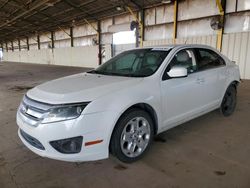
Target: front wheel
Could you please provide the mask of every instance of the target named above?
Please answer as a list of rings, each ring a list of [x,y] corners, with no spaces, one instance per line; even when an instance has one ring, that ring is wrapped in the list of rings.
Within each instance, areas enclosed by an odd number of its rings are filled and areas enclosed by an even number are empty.
[[[142,110],[138,109],[134,109],[127,112],[121,117],[116,126],[111,139],[111,150],[112,154],[116,156],[120,160],[124,162],[133,162],[141,158],[145,153],[148,149],[152,141],[153,133],[153,122],[151,118],[148,113]]]
[[[234,111],[236,107],[236,93],[237,95],[236,87],[234,85],[230,85],[227,90],[225,94],[222,102],[221,105],[220,109],[222,114],[225,116],[230,116]]]

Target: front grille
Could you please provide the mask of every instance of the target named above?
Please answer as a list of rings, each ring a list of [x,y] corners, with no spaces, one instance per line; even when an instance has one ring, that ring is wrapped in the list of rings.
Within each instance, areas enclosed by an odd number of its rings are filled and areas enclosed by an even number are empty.
[[[36,139],[33,137],[29,135],[22,130],[20,129],[21,136],[30,144],[34,147],[39,149],[41,150],[45,150],[44,146]]]
[[[49,110],[49,109],[53,106],[48,104],[39,102],[29,98],[26,95],[23,99],[22,103],[20,104],[19,111],[20,115],[23,120],[24,121],[28,124],[34,126],[36,126],[43,120],[44,116]]]

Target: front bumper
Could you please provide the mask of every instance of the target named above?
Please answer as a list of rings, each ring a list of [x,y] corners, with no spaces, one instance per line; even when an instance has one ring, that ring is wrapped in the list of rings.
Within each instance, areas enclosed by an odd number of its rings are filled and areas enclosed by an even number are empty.
[[[17,123],[19,127],[18,134],[23,143],[32,151],[40,156],[59,160],[72,162],[91,161],[108,158],[109,152],[109,142],[112,130],[113,130],[112,116],[112,112],[102,112],[98,113],[88,114],[82,115],[76,119],[53,123],[45,124],[40,124],[36,127],[29,125],[22,120],[21,115],[17,112]],[[78,136],[82,136],[83,140],[82,147],[80,153],[72,154],[64,154],[59,152],[51,146],[50,142],[52,141],[64,139]],[[28,142],[21,133],[21,130],[41,143],[45,150],[39,149]],[[102,140],[102,142],[94,145],[89,145],[85,146],[86,143],[91,142],[96,140]]]

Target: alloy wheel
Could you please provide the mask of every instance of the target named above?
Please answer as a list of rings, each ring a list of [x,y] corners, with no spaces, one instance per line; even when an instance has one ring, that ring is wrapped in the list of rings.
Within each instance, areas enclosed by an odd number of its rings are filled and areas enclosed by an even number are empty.
[[[150,139],[151,132],[149,123],[145,118],[141,117],[136,117],[132,119],[125,125],[125,126],[122,132],[120,140],[121,149],[124,155],[128,157],[136,157],[140,155],[146,148],[149,143]]]

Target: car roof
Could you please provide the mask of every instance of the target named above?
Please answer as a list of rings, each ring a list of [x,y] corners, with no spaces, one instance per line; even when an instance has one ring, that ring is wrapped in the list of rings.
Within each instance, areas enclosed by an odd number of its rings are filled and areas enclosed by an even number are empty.
[[[210,46],[201,44],[172,44],[168,45],[162,45],[154,46],[140,47],[132,49],[126,50],[125,51],[137,50],[144,49],[152,49],[159,50],[168,51],[172,49],[179,50],[177,49],[186,48],[199,48],[210,49],[214,51],[215,51],[220,54],[218,50]]]
[[[216,49],[210,46],[202,44],[171,44],[167,45],[162,45],[152,46],[138,47],[133,49],[125,50],[126,51],[134,50],[139,49],[137,50],[144,49],[149,49],[162,50],[166,50],[182,48],[202,48],[211,49],[215,51],[217,51]]]
[[[158,49],[157,48],[161,49],[162,48],[166,48],[170,49],[183,47],[192,48],[207,48],[212,49],[210,48],[215,49],[212,47],[207,45],[199,44],[171,44],[169,45],[159,45],[155,46],[141,47],[143,48],[147,48],[149,49],[154,48]]]

